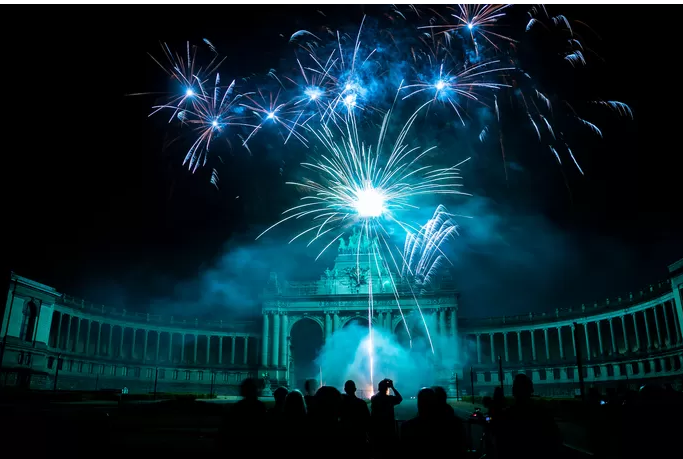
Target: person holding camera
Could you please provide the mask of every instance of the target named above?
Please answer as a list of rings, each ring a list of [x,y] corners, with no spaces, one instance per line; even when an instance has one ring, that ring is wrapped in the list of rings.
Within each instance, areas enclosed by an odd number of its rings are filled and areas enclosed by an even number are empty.
[[[378,458],[391,456],[397,440],[396,435],[396,425],[394,407],[402,402],[403,398],[393,385],[393,381],[389,379],[384,379],[378,383],[378,392],[371,399],[371,438],[376,457]],[[394,393],[390,394],[390,390]]]

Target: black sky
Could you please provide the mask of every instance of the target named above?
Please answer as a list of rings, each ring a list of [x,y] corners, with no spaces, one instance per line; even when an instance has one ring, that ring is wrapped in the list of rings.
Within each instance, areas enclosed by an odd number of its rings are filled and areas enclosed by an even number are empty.
[[[7,191],[5,208],[8,252],[5,268],[95,302],[125,303],[130,308],[144,309],[148,299],[173,296],[180,281],[182,286],[210,270],[229,247],[259,247],[252,242],[253,227],[273,221],[286,204],[277,160],[257,153],[251,157],[236,149],[222,178],[220,193],[208,185],[206,169],[192,176],[180,166],[183,152],[172,147],[164,150],[164,120],[146,118],[154,98],[125,96],[131,93],[156,90],[167,81],[146,53],[160,54],[159,41],[198,43],[207,36],[228,56],[223,72],[262,73],[275,67],[288,50],[286,37],[319,18],[314,7],[225,7],[186,6],[13,7],[11,30],[3,30],[6,52],[3,76],[6,99],[3,136]],[[586,177],[568,173],[571,200],[560,171],[552,162],[524,154],[524,145],[510,147],[522,172],[505,182],[499,157],[473,165],[466,175],[485,167],[501,168],[497,184],[487,187],[486,202],[524,217],[519,225],[543,223],[553,235],[543,248],[525,238],[518,250],[529,255],[526,284],[507,264],[506,256],[468,251],[470,267],[458,266],[467,295],[462,302],[476,306],[475,293],[505,290],[491,301],[491,314],[547,309],[636,289],[666,276],[666,265],[683,256],[683,212],[681,208],[680,127],[677,123],[678,90],[670,60],[677,44],[665,36],[673,27],[673,15],[660,6],[659,23],[656,38],[633,35],[624,21],[637,16],[636,7],[568,7],[572,14],[590,23],[603,39],[596,47],[606,62],[593,81],[576,83],[589,89],[602,83],[611,98],[627,101],[635,110],[635,122],[613,121],[607,128],[604,141],[595,144],[586,160]],[[360,20],[361,7],[322,8],[335,13],[340,23]],[[523,239],[512,227],[506,243]],[[572,259],[555,258],[555,249],[571,255]],[[458,244],[470,245],[466,228]],[[543,291],[535,301],[529,291]],[[535,271],[542,276],[528,279]]]

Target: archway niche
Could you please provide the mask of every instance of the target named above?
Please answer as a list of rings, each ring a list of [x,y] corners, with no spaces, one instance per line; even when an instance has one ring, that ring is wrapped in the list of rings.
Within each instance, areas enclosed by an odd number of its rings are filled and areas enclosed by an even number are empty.
[[[318,378],[320,370],[315,361],[323,345],[323,330],[319,323],[312,319],[308,318],[304,318],[295,322],[292,326],[290,332],[290,349],[289,376],[290,384],[295,388],[302,390],[304,389],[305,380],[311,378]]]
[[[434,334],[433,326],[428,332],[429,322],[425,323],[422,318],[416,315],[405,316],[405,323],[402,318],[395,326],[394,331],[397,340],[402,347],[415,349],[418,348],[426,348],[430,346],[429,343],[428,335]]]
[[[368,321],[367,317],[359,316],[355,316],[349,320],[344,324],[342,328],[353,326],[359,327],[368,328]]]

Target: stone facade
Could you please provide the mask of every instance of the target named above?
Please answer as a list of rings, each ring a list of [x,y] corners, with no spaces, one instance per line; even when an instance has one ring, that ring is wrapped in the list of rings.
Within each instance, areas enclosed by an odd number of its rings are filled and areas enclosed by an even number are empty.
[[[132,314],[86,303],[59,293],[52,288],[13,274],[2,323],[2,384],[29,388],[70,390],[121,389],[126,386],[131,392],[152,392],[156,383],[158,391],[207,393],[211,390],[218,394],[235,394],[242,379],[257,376],[258,364],[257,352],[259,336],[253,323],[204,322],[145,314]]]
[[[548,313],[481,319],[459,318],[458,295],[446,278],[431,282],[431,288],[417,288],[404,283],[383,281],[392,274],[381,270],[379,263],[359,263],[358,254],[340,252],[333,270],[327,270],[318,281],[299,283],[281,281],[273,273],[262,298],[262,321],[238,323],[218,320],[210,322],[119,311],[78,301],[44,285],[13,274],[0,332],[4,344],[1,353],[2,384],[29,388],[93,390],[97,388],[127,388],[132,392],[170,392],[192,392],[234,394],[242,379],[267,374],[272,385],[291,383],[290,337],[292,328],[301,320],[312,320],[320,326],[324,340],[355,318],[371,319],[374,326],[396,332],[404,317],[419,308],[437,333],[451,337],[462,362],[455,368],[441,368],[445,383],[453,384],[452,376],[458,375],[467,390],[472,378],[477,393],[489,393],[499,382],[499,360],[503,369],[503,383],[510,383],[516,373],[525,372],[535,383],[538,394],[570,395],[578,387],[577,354],[582,356],[584,379],[587,385],[613,385],[620,382],[637,383],[652,379],[672,381],[683,376],[682,292],[683,286],[683,260],[670,266],[670,280],[615,300]]]

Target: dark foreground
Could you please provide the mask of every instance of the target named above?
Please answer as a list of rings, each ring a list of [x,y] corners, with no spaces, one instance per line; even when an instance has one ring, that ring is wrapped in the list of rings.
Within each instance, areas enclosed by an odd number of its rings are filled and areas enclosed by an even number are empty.
[[[232,403],[216,401],[172,400],[172,401],[116,403],[110,402],[72,403],[41,402],[13,404],[7,403],[0,407],[0,427],[2,434],[2,452],[12,448],[28,448],[28,457],[69,454],[78,457],[94,454],[107,457],[124,453],[154,453],[167,452],[176,455],[180,453],[209,453],[214,451],[219,430],[224,414]],[[405,400],[395,412],[399,424],[417,414],[416,400]],[[482,432],[482,426],[466,424],[472,447],[477,449]],[[456,415],[466,421],[471,413],[469,404],[455,404]],[[566,458],[591,457],[587,454],[566,447]],[[479,452],[471,452],[470,457],[480,457]],[[269,433],[264,432],[264,440]]]

